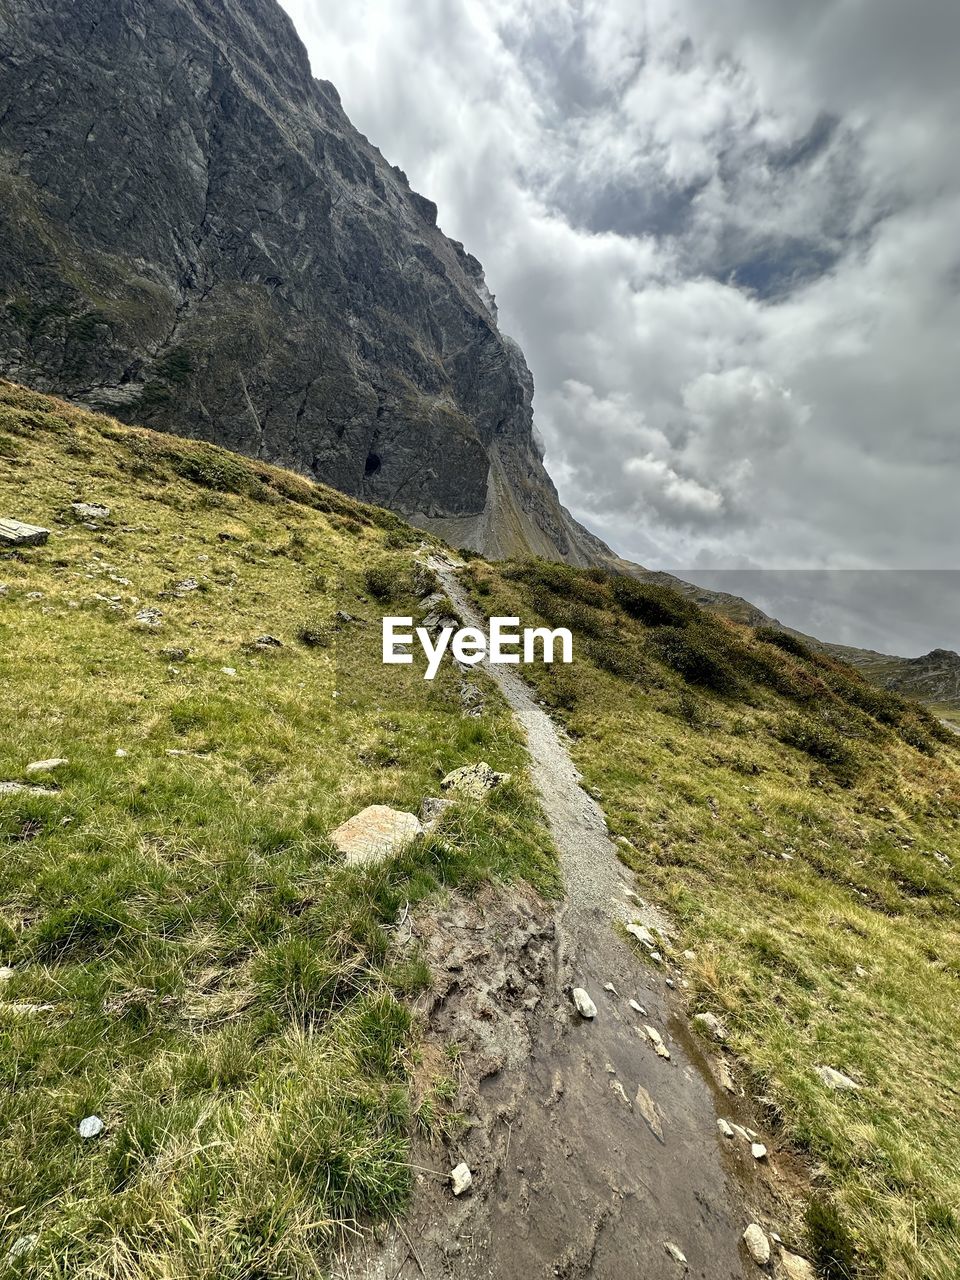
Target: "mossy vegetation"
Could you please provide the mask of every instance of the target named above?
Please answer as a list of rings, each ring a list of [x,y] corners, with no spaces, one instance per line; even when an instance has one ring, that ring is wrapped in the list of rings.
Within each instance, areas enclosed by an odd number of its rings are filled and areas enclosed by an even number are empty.
[[[397,945],[397,923],[428,896],[522,876],[548,894],[558,888],[552,853],[526,777],[522,741],[494,687],[480,720],[462,716],[454,668],[427,683],[420,669],[380,665],[379,604],[371,600],[367,567],[388,565],[391,599],[411,613],[414,540],[397,518],[295,477],[208,446],[126,427],[0,382],[0,434],[15,443],[15,457],[0,472],[0,508],[53,530],[49,543],[2,557],[0,606],[0,780],[37,783],[52,791],[0,794],[0,964],[13,968],[0,989],[0,1267],[12,1244],[37,1236],[12,1273],[27,1276],[233,1280],[324,1276],[329,1253],[350,1226],[400,1211],[409,1190],[409,1138],[419,1123],[443,1124],[444,1082],[424,1080],[407,998],[429,978],[417,949]],[[437,831],[388,864],[365,872],[345,868],[327,838],[334,825],[374,801],[414,810],[448,770],[482,758],[514,775],[488,805],[456,807]],[[90,529],[70,512],[74,500],[106,504],[111,514]],[[24,775],[26,763],[54,756],[69,760],[51,775]],[[84,1140],[76,1127],[89,1114],[106,1123],[100,1137]],[[414,1114],[412,1096],[429,1096],[431,1116]]]
[[[866,683],[857,673],[774,628],[755,630],[706,614],[670,588],[535,561],[493,566],[474,560],[464,573],[484,614],[520,615],[522,625],[568,625],[574,632],[574,661],[569,667],[521,667],[569,730],[573,757],[602,804],[643,895],[660,901],[676,921],[675,957],[688,975],[691,1008],[722,1014],[747,1082],[776,1135],[808,1160],[816,1189],[798,1244],[831,1280],[881,1276],[886,1280],[955,1280],[960,1252],[960,1060],[955,1047],[960,993],[960,741],[923,707]],[[855,1093],[832,1093],[814,1072],[817,1065],[834,1066],[860,1083]]]

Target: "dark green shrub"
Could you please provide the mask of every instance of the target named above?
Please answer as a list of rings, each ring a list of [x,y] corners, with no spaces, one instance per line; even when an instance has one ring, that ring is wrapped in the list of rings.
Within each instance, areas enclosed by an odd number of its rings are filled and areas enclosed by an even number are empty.
[[[854,1280],[857,1273],[856,1249],[849,1232],[845,1226],[836,1207],[823,1197],[815,1196],[808,1205],[805,1216],[811,1251],[819,1273],[826,1280]]]
[[[755,629],[755,638],[764,643],[773,645],[797,657],[807,660],[813,660],[814,656],[808,645],[798,637],[772,626],[760,626]]]
[[[672,588],[654,583],[644,583],[626,575],[615,575],[611,583],[612,594],[616,602],[628,615],[649,626],[683,627],[697,620],[701,613],[697,605]]]
[[[409,589],[410,584],[407,578],[405,563],[398,558],[385,558],[367,567],[364,573],[364,581],[367,589],[374,598],[382,603],[389,603],[396,600]]]
[[[709,626],[658,626],[651,631],[649,638],[650,649],[657,658],[692,684],[701,686],[721,694],[734,694],[742,688],[742,683],[730,660],[729,648],[720,632]]]
[[[857,772],[858,760],[855,752],[833,729],[823,722],[796,713],[781,720],[776,733],[782,742],[806,753],[826,766],[842,781],[850,782]]]
[[[331,631],[329,627],[322,624],[304,623],[299,626],[295,634],[298,641],[306,647],[327,647],[330,642]]]

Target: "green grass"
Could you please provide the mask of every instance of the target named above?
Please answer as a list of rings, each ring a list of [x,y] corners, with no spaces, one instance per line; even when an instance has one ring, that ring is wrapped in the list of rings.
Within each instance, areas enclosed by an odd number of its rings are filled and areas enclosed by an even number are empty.
[[[832,1280],[854,1273],[886,1280],[956,1280],[960,1256],[960,1058],[957,1053],[957,1013],[960,1001],[960,741],[923,708],[874,688],[836,662],[696,611],[674,593],[540,562],[493,567],[474,561],[465,574],[485,614],[520,614],[523,625],[570,625],[576,661],[566,668],[522,668],[570,731],[574,758],[607,814],[613,831],[632,842],[623,855],[639,876],[640,892],[665,904],[677,925],[673,957],[687,971],[691,1009],[721,1013],[752,1093],[774,1132],[807,1160],[816,1194],[807,1215],[806,1245]],[[863,1086],[855,1095],[829,1092],[813,1071],[822,1063],[851,1074]]]
[[[0,795],[0,962],[15,970],[0,994],[0,1269],[12,1243],[37,1232],[37,1245],[6,1270],[28,1276],[233,1280],[323,1276],[329,1252],[354,1226],[401,1211],[409,1191],[409,1142],[418,1124],[443,1124],[444,1080],[425,1081],[408,1000],[430,978],[418,953],[397,946],[394,927],[407,908],[456,885],[466,893],[486,879],[524,877],[545,893],[558,891],[554,860],[525,772],[525,750],[504,704],[491,686],[483,719],[462,717],[452,668],[428,684],[419,669],[381,666],[378,592],[411,612],[415,536],[396,518],[298,478],[207,446],[132,429],[0,382],[0,436],[13,442],[11,464],[0,469],[0,510],[54,530],[48,544],[0,558],[1,779],[18,780],[32,760],[63,755],[54,795]],[[460,806],[402,857],[366,873],[344,868],[326,837],[334,825],[372,801],[414,809],[456,765],[484,758],[515,778],[482,807]],[[69,510],[74,500],[105,502],[112,512],[100,529],[87,529]],[[102,1136],[83,1141],[76,1126],[89,1113],[106,1121]],[[146,607],[161,610],[158,628],[138,625],[135,614]],[[256,647],[266,633],[282,646]],[[340,623],[338,609],[364,621]]]

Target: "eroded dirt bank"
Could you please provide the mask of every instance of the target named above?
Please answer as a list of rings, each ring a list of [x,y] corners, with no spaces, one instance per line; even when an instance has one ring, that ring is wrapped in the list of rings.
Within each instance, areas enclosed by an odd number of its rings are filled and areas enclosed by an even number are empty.
[[[415,924],[437,980],[424,1011],[428,1047],[457,1043],[462,1049],[458,1106],[470,1119],[469,1129],[449,1148],[421,1143],[415,1154],[418,1170],[411,1212],[403,1223],[343,1262],[339,1275],[369,1279],[408,1276],[533,1280],[545,1277],[655,1280],[686,1275],[721,1280],[760,1275],[743,1250],[741,1235],[751,1218],[718,1130],[715,1092],[695,1060],[699,1050],[668,1010],[662,975],[643,964],[615,928],[616,922],[662,923],[632,896],[633,876],[619,863],[600,808],[584,790],[559,732],[517,677],[502,665],[490,669],[527,733],[533,779],[561,857],[567,897],[555,913],[532,895],[485,892],[474,902],[461,902]],[[444,589],[465,621],[480,625],[448,562],[433,560]],[[467,1162],[475,1179],[469,1193],[455,1200],[447,1178],[458,1160]],[[584,987],[598,1006],[595,1019],[583,1019],[573,1010],[570,989]],[[749,1169],[748,1197],[756,1205],[770,1194]],[[645,1027],[659,1030],[670,1056],[659,1056]]]

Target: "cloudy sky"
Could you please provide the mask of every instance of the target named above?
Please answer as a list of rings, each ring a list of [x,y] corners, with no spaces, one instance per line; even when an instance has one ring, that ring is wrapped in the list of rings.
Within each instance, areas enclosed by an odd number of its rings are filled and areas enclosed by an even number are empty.
[[[905,594],[906,574],[831,574],[829,592],[804,570],[960,570],[955,511],[960,469],[960,163],[958,159],[960,4],[945,0],[618,0],[285,0],[319,75],[336,83],[352,121],[440,207],[440,224],[483,260],[504,329],[520,340],[536,380],[535,416],[562,499],[582,521],[631,559],[718,585],[717,569],[779,571],[746,579],[782,619],[804,628],[818,609],[832,637],[912,654],[937,645],[960,649],[960,575],[924,573]]]

